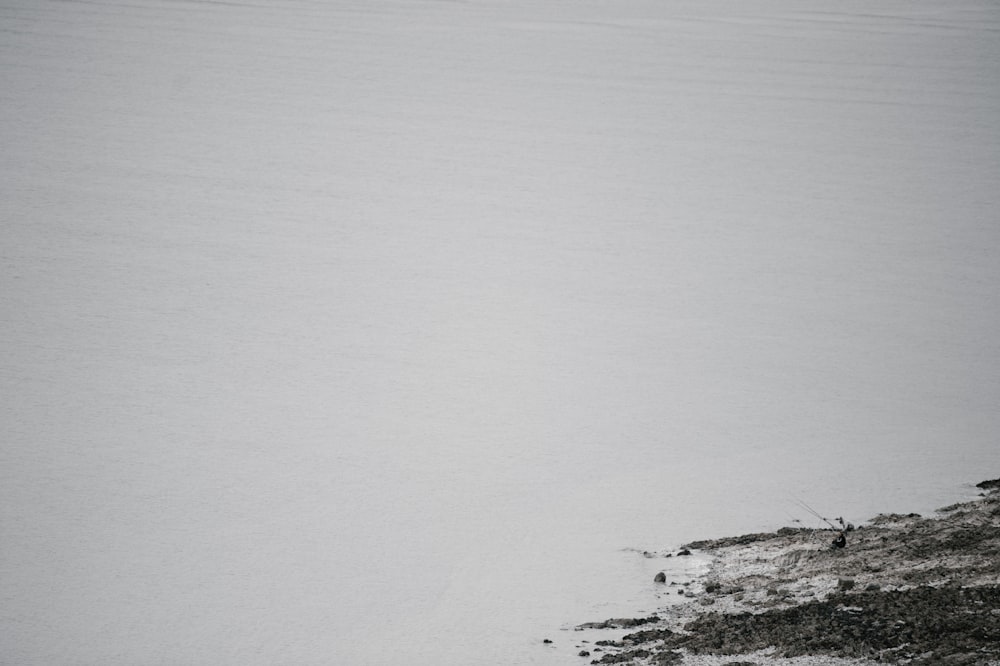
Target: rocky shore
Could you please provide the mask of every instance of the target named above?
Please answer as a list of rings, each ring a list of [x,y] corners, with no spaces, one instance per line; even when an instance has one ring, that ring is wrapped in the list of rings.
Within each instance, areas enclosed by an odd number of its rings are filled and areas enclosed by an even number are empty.
[[[887,663],[909,664],[1000,665],[1000,479],[979,484],[983,492],[978,500],[945,507],[929,518],[916,515],[880,515],[860,527],[845,532],[847,546],[831,548],[834,531],[785,528],[776,532],[687,544],[685,549],[712,557],[707,574],[683,592],[691,599],[646,618],[612,619],[580,626],[588,628],[636,628],[622,637],[579,644],[580,656],[595,664],[682,664],[688,666],[835,666]]]

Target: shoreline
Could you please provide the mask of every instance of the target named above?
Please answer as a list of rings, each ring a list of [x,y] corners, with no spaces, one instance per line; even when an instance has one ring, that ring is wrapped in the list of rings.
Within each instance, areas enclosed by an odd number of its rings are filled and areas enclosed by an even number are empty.
[[[855,529],[848,525],[846,548],[830,547],[836,533],[829,529],[783,528],[779,531],[692,542],[681,549],[710,559],[706,574],[684,590],[685,600],[648,617],[614,619],[578,625],[578,629],[637,629],[605,640],[577,641],[581,663],[608,664],[714,666],[858,666],[876,663],[982,665],[1000,666],[1000,483],[1000,479],[979,483],[981,497],[938,509],[933,516],[881,514]]]

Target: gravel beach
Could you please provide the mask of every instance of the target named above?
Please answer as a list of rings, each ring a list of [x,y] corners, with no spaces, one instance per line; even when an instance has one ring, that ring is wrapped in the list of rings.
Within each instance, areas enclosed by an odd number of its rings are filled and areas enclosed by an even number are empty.
[[[580,656],[595,664],[683,664],[691,666],[743,666],[756,665],[823,666],[876,663],[985,665],[1000,664],[1000,480],[980,482],[981,498],[939,509],[934,516],[883,514],[856,528],[847,525],[845,547],[832,547],[835,531],[797,528],[687,544],[684,549],[711,560],[706,574],[684,591],[689,600],[646,618],[619,619],[581,625],[591,629],[602,623],[609,628],[636,627],[622,637],[580,645]]]

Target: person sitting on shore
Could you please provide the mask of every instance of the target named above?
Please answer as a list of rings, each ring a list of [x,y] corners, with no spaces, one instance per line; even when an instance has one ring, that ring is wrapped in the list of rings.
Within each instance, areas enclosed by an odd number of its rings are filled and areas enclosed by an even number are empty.
[[[845,533],[841,530],[838,535],[831,543],[831,548],[837,549],[846,547],[847,543]]]

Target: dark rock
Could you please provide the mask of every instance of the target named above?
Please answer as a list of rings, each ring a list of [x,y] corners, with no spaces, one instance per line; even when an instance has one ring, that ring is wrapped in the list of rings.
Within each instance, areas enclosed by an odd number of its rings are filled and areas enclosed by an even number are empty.
[[[655,615],[644,618],[613,618],[600,622],[590,622],[578,626],[577,629],[626,629],[660,621],[660,617]]]
[[[838,579],[838,589],[844,591],[853,589],[855,585],[855,581],[851,579]]]
[[[991,489],[995,489],[1000,488],[1000,479],[989,480],[983,481],[977,484],[976,483],[976,487],[986,490]]]
[[[552,644],[553,641],[547,638],[543,640],[544,645],[545,644]]]
[[[654,578],[654,582],[659,583],[666,583],[666,576],[664,572],[660,572],[656,574]]]
[[[652,651],[642,648],[641,648],[613,654],[606,654],[599,660],[595,660],[590,663],[595,664],[606,664],[633,663],[638,659],[649,659],[649,663],[658,666],[668,666],[682,663],[683,659],[683,655],[680,651],[672,650],[653,652]]]
[[[684,549],[683,549],[676,554],[679,556],[689,556],[692,554],[690,550],[686,548]]]
[[[889,513],[887,514],[880,514],[876,516],[869,521],[873,526],[879,526],[891,523],[902,522],[911,519],[920,519],[920,514],[913,513],[904,515],[896,513]]]
[[[582,657],[586,657],[590,656],[590,652],[585,650],[581,650],[578,654],[578,656]]]
[[[623,643],[630,643],[635,645],[657,641],[661,641],[670,640],[675,634],[669,629],[645,629],[626,635],[622,640]]]
[[[632,662],[637,659],[642,659],[651,656],[651,651],[644,649],[636,649],[613,654],[611,653],[605,654],[601,659],[590,662],[593,664],[612,664]]]

